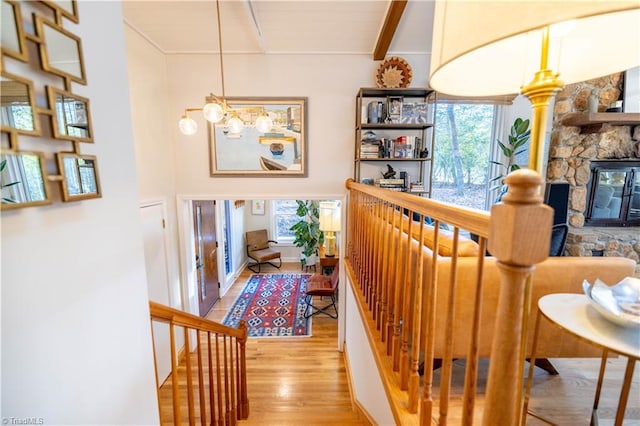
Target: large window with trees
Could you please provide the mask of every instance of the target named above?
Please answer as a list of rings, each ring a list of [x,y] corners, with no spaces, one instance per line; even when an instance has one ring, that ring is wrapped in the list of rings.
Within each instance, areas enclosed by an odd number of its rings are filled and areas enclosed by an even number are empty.
[[[290,230],[291,226],[298,222],[300,218],[296,215],[297,209],[297,205],[296,200],[273,200],[272,203],[272,238],[280,243],[293,243],[295,236],[295,232]]]
[[[456,103],[438,103],[436,109],[436,129],[432,183],[432,198],[438,200],[474,208],[486,210],[490,204],[490,160],[493,153],[493,147],[499,122],[498,118],[501,107],[493,104],[469,104],[454,102]]]

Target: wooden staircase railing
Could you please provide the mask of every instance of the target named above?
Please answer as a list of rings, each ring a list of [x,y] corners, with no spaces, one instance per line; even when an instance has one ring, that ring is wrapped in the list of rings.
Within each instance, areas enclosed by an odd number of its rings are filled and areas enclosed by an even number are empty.
[[[158,401],[161,424],[170,424],[179,425],[188,421],[189,425],[194,425],[198,422],[202,425],[235,425],[237,420],[247,419],[249,412],[249,406],[247,394],[245,346],[247,339],[247,328],[243,321],[238,329],[228,327],[154,302],[149,302],[152,326],[154,322],[168,323],[169,328],[171,359],[171,373],[163,386],[157,376],[157,357],[154,332],[152,327],[152,335],[154,339],[154,363],[156,367],[156,379],[158,386]],[[182,330],[184,341],[184,363],[179,363],[178,350],[176,341],[177,328]],[[195,337],[195,350],[191,352],[191,337]],[[168,398],[165,394],[170,394],[171,404],[162,402]],[[182,412],[186,398],[187,409],[186,415]],[[195,376],[198,384],[193,384]]]
[[[543,180],[534,171],[523,170],[511,173],[507,179],[509,190],[502,203],[493,207],[491,214],[348,181],[346,186],[349,191],[346,262],[347,273],[392,410],[397,424],[473,424],[481,419],[484,425],[517,425],[522,414],[522,381],[525,356],[524,350],[530,299],[530,277],[534,265],[547,258],[553,210],[543,204],[539,193]],[[455,302],[458,280],[459,247],[462,232],[477,234],[479,246],[472,262],[475,285],[466,288],[472,313],[464,320],[471,332],[467,344],[463,383],[454,390],[452,386],[453,348],[456,327]],[[487,248],[496,259],[501,281],[495,324],[482,324],[483,272],[486,266],[484,253]],[[486,387],[478,384],[479,358],[478,346],[481,327],[493,327],[493,339]],[[449,246],[445,247],[442,229],[446,229]],[[440,348],[438,359],[434,355],[436,344]],[[427,217],[432,220],[432,228],[425,224]],[[437,297],[447,302],[436,305]],[[436,375],[433,368],[441,363]]]

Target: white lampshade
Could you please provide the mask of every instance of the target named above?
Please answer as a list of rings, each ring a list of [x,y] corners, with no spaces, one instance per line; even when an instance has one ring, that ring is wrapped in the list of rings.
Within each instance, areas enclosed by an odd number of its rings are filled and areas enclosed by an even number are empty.
[[[181,132],[185,135],[192,135],[196,133],[198,127],[196,121],[191,118],[187,116],[183,116],[179,122],[179,128]]]
[[[264,133],[268,131],[272,128],[273,124],[272,120],[269,116],[265,115],[261,115],[257,117],[255,124],[256,128],[259,132]]]
[[[482,1],[442,0],[435,3],[430,86],[443,93],[470,97],[519,93],[521,86],[529,83],[540,68],[542,30],[545,26],[575,19],[575,27],[562,38],[555,37],[551,28],[548,68],[559,74],[559,79],[565,84],[579,82],[623,71],[640,64],[640,2],[636,0],[628,1],[597,0],[581,1]]]
[[[206,120],[213,123],[217,123],[221,121],[224,116],[224,111],[221,105],[217,103],[211,102],[206,104],[203,108],[203,114]]]
[[[331,232],[335,232],[340,231],[340,212],[339,203],[334,201],[324,201],[319,203],[319,213],[320,211],[319,220],[319,227],[321,231]]]
[[[227,125],[230,133],[238,134],[241,133],[244,125],[241,119],[237,117],[234,116],[227,121]]]

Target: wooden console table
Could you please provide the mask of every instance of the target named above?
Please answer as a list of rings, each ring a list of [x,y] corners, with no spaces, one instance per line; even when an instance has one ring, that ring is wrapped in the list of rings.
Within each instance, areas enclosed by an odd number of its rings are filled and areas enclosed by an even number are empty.
[[[334,257],[329,257],[325,256],[324,248],[321,244],[319,251],[319,261],[321,272],[324,272],[324,268],[329,268],[333,269],[337,265],[339,261],[339,253],[336,247],[336,253]]]

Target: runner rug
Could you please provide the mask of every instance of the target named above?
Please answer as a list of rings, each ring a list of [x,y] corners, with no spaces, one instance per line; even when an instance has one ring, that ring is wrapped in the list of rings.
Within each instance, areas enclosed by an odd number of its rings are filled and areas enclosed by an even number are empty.
[[[298,337],[311,335],[311,318],[304,318],[304,314],[307,308],[304,298],[307,284],[310,274],[301,274],[291,273],[287,274],[252,274],[241,292],[223,320],[223,324],[237,329],[242,319],[247,323],[249,337]]]

